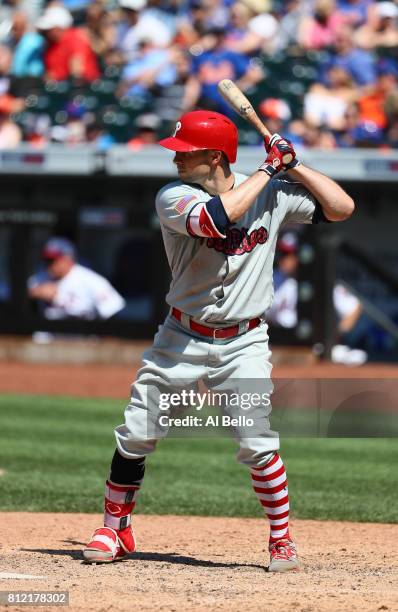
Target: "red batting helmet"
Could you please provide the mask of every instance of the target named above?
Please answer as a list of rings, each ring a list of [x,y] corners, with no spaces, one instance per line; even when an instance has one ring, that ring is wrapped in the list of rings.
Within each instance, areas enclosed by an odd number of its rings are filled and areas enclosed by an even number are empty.
[[[223,151],[231,164],[236,161],[238,141],[238,130],[232,121],[228,117],[216,112],[199,110],[184,114],[177,123],[173,136],[159,141],[160,145],[171,150],[181,152],[185,152],[210,149]]]

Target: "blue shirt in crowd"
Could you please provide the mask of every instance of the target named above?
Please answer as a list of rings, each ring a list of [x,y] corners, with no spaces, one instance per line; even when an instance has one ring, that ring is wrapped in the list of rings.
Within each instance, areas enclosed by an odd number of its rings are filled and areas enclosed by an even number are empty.
[[[159,72],[155,75],[154,81],[157,85],[166,86],[173,84],[177,76],[175,65],[168,61],[169,53],[167,49],[153,49],[131,62],[124,68],[122,78],[126,81],[132,81],[148,71],[159,69]],[[145,97],[148,92],[148,88],[141,83],[135,83],[130,86],[127,93],[131,96],[135,95]]]
[[[367,85],[375,82],[377,75],[375,60],[371,53],[361,49],[352,49],[350,52],[344,55],[331,55],[321,64],[321,80],[328,85],[327,71],[334,67],[338,67],[343,69],[352,77],[356,84],[361,85]]]
[[[222,49],[214,49],[214,50],[206,52],[193,59],[193,71],[197,76],[201,85],[201,95],[215,104],[216,110],[229,116],[233,115],[233,111],[220,94],[217,87],[219,81],[223,79],[230,79],[234,81],[242,77],[248,70],[250,63],[250,59],[245,55]]]
[[[14,77],[41,77],[44,72],[43,54],[44,44],[44,40],[37,32],[26,32],[19,41],[14,50],[11,72]]]

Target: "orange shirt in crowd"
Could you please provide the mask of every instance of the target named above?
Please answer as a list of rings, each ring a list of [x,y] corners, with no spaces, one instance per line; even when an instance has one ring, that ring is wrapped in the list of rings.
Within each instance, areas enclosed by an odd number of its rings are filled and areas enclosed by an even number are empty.
[[[73,72],[73,66],[75,62],[81,64],[81,72],[80,77],[88,81],[92,81],[100,77],[100,73],[96,57],[91,47],[89,39],[82,30],[75,28],[71,28],[64,31],[60,39],[56,42],[49,45],[45,52],[44,61],[47,74],[49,78],[59,81],[66,80],[72,76]]]
[[[384,93],[380,91],[376,91],[362,97],[358,100],[358,104],[361,121],[372,121],[380,128],[384,129],[387,124],[387,119],[384,108],[386,97]]]

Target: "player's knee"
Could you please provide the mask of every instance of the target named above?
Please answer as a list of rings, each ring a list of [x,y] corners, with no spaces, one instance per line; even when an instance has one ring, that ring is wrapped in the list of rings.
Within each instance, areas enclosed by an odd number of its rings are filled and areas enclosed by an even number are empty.
[[[265,466],[273,457],[277,451],[277,449],[271,450],[260,450],[253,445],[251,448],[250,445],[246,445],[240,448],[236,456],[237,461],[249,467],[258,467]]]

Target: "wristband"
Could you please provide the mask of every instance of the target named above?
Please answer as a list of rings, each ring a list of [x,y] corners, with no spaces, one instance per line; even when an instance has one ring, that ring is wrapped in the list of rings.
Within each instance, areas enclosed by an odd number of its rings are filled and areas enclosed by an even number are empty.
[[[290,170],[295,168],[302,164],[301,163],[297,158],[294,158],[290,163],[285,165],[284,168],[286,170]]]
[[[271,177],[273,177],[279,170],[279,169],[274,167],[271,163],[265,162],[258,168],[258,171],[262,171],[269,175]]]

